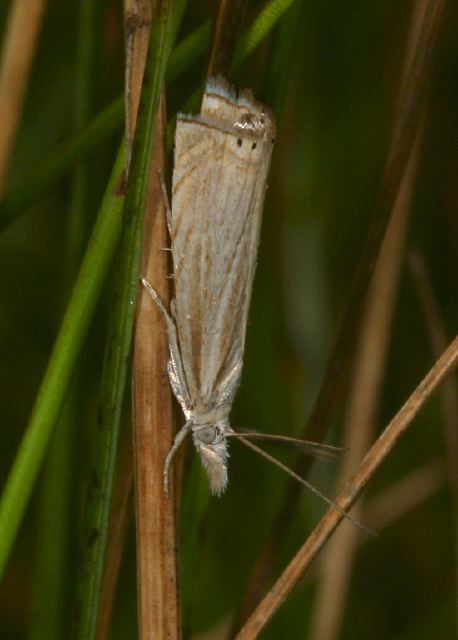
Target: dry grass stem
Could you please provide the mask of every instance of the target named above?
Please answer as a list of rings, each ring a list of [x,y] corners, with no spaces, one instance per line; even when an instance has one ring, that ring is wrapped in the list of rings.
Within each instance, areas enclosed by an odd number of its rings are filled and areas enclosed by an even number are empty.
[[[456,337],[376,441],[364,458],[357,471],[347,483],[335,501],[339,508],[347,511],[353,506],[371,478],[431,395],[458,364],[458,337]],[[330,508],[315,529],[248,620],[237,636],[236,640],[249,640],[258,636],[290,593],[321,549],[343,519],[342,514]]]
[[[169,498],[164,495],[162,477],[164,461],[172,443],[174,428],[172,397],[165,367],[168,357],[168,343],[163,321],[143,287],[139,294],[134,345],[133,376],[133,415],[136,505],[137,568],[139,623],[139,635],[142,640],[154,638],[180,638],[176,557],[176,529],[173,487]],[[144,221],[141,273],[153,283],[166,304],[169,299],[168,274],[169,270],[167,253],[162,250],[168,243],[164,200],[158,170],[164,174],[166,152],[164,135],[166,124],[165,99],[162,95],[156,128],[156,137],[149,181],[147,206]],[[151,0],[125,0],[126,56],[126,133],[129,159],[140,97],[152,19],[156,3]]]
[[[144,70],[152,21],[156,0],[124,0],[125,34],[125,49],[126,53],[125,72],[126,138],[128,151],[127,156],[130,162],[131,145],[133,141]]]
[[[175,514],[173,487],[168,498],[163,491],[163,471],[165,458],[172,445],[174,426],[172,399],[166,369],[168,357],[168,342],[163,320],[145,289],[141,289],[139,300],[134,349],[134,438],[136,494],[137,542],[137,563],[140,637],[144,640],[155,638],[178,638],[180,634],[177,591]],[[161,250],[168,243],[161,183],[157,172],[159,167],[163,170],[165,154],[165,141],[163,137],[156,141],[150,182],[149,205],[145,213],[144,242],[142,273],[154,284],[163,300],[169,301],[167,253]],[[166,121],[163,100],[156,129],[164,133]]]
[[[0,148],[0,195],[3,191],[11,152],[13,146],[22,109],[30,71],[42,22],[42,18],[46,4],[46,0],[14,0],[11,5],[2,50],[0,68],[0,121],[2,125],[2,132]]]

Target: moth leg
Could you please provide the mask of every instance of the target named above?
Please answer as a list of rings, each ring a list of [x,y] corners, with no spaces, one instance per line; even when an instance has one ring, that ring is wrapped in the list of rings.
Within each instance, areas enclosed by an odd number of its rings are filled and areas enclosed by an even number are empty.
[[[167,311],[161,299],[155,290],[146,278],[142,277],[141,280],[143,285],[149,293],[163,316],[166,324],[171,360],[170,361],[171,367],[168,367],[168,373],[172,388],[177,399],[186,417],[188,417],[191,403],[181,358],[176,328],[175,324],[173,319]],[[172,312],[174,307],[172,300]]]
[[[145,277],[140,277],[141,281],[143,285],[148,292],[155,303],[158,307],[164,318],[167,324],[173,323],[172,319],[166,309],[160,297],[150,283]]]
[[[158,168],[158,174],[162,192],[164,204],[166,212],[167,228],[168,226],[169,235],[172,236],[172,214],[169,200],[164,178],[162,171]]]
[[[189,421],[185,423],[185,424],[176,435],[174,439],[173,445],[166,457],[163,472],[163,485],[165,494],[168,496],[168,488],[169,472],[172,460],[175,454],[191,428],[192,423]]]

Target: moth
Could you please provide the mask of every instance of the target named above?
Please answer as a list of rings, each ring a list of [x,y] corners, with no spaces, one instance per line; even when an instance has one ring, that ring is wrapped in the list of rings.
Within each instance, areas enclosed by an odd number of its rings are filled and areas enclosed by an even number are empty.
[[[167,492],[170,463],[186,434],[191,433],[195,447],[207,472],[212,493],[221,496],[228,484],[228,439],[234,436],[288,472],[327,502],[333,504],[310,484],[250,441],[254,438],[264,438],[297,444],[321,455],[334,455],[334,447],[278,436],[236,432],[230,425],[229,414],[241,378],[247,322],[256,264],[264,198],[276,129],[275,118],[270,109],[254,99],[250,90],[237,91],[220,77],[207,82],[199,116],[178,114],[176,126],[171,206],[167,210],[173,266],[174,295],[169,313],[151,284],[143,277],[142,282],[163,315],[167,330],[170,356],[167,367],[171,387],[185,417],[185,424],[177,434],[164,466],[164,487]]]

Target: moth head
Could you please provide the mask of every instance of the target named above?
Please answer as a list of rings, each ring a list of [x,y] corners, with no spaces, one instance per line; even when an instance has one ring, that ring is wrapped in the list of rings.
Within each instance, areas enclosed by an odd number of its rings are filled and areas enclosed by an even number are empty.
[[[220,496],[226,489],[228,482],[228,469],[227,462],[229,456],[227,442],[223,430],[217,425],[208,425],[199,425],[193,428],[193,441],[202,463],[207,473],[212,494]]]
[[[274,113],[270,108],[263,104],[254,100],[250,91],[242,93],[238,101],[237,110],[237,118],[233,125],[235,130],[245,134],[248,137],[256,139],[263,138],[270,139],[275,138],[276,125]]]

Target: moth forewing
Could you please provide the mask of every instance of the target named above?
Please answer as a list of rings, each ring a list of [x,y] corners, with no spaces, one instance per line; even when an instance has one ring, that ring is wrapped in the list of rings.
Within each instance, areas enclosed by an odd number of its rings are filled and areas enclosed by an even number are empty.
[[[172,389],[187,420],[177,436],[164,464],[164,487],[167,492],[168,472],[174,454],[189,431],[208,476],[212,493],[220,495],[228,485],[228,437],[235,437],[281,468],[327,502],[334,503],[290,469],[251,442],[257,436],[234,432],[229,423],[229,414],[241,376],[247,320],[255,270],[264,198],[275,133],[275,119],[270,110],[253,98],[251,91],[245,90],[237,94],[222,77],[208,81],[199,116],[178,115],[176,128],[171,210],[168,217],[174,275],[175,296],[169,314],[151,284],[142,277],[143,283],[164,316],[168,335],[170,357],[167,368]],[[316,443],[299,442],[317,455],[334,455],[334,448]],[[294,438],[267,436],[267,439],[298,445]]]
[[[232,403],[241,375],[247,318],[255,270],[264,196],[275,132],[275,119],[267,108],[254,100],[250,92],[244,91],[237,97],[225,80],[217,79],[208,83],[199,116],[178,115],[176,128],[170,228],[175,292],[171,318],[167,317],[171,357],[169,372],[173,389],[187,418],[186,430],[192,429],[193,440],[208,474],[213,493],[220,494],[227,485],[227,435],[230,431],[228,419]],[[179,434],[166,465],[183,436]]]
[[[264,193],[273,137],[264,131],[241,128],[245,121],[233,106],[233,124],[216,120],[217,108],[213,108],[211,120],[205,117],[205,109],[198,118],[179,116],[177,124],[175,147],[175,164],[172,189],[172,217],[171,240],[176,298],[176,320],[183,364],[189,389],[196,408],[203,412],[220,402],[220,390],[228,376],[242,359],[248,310],[255,268]],[[224,97],[212,94],[212,103],[222,102],[221,111],[226,118],[229,98],[228,94]]]

